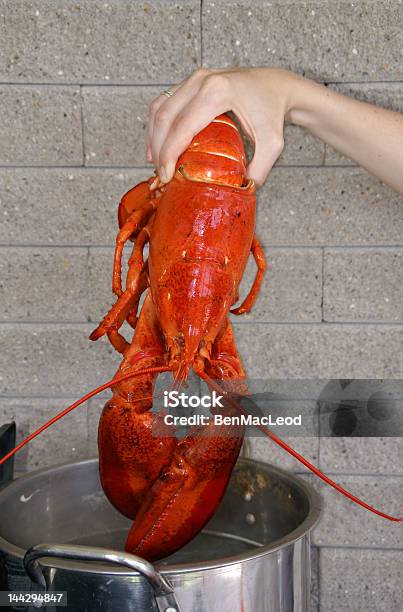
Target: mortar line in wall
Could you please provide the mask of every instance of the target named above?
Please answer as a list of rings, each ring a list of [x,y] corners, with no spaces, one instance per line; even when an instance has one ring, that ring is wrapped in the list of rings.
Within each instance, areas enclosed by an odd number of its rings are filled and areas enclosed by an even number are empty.
[[[39,164],[0,164],[0,170],[5,169],[41,169],[57,170],[83,168],[90,170],[148,170],[153,171],[153,167],[150,165],[84,165],[76,164],[68,165],[58,164],[54,165],[45,163]],[[322,164],[276,164],[273,169],[282,169],[308,169],[325,170],[342,169],[349,170],[359,168],[359,166],[355,164],[330,164],[326,165]]]
[[[266,321],[259,320],[241,321],[234,320],[232,324],[236,327],[255,326],[257,325],[290,327],[290,326],[327,328],[334,327],[357,327],[357,328],[370,326],[377,327],[383,327],[387,326],[394,327],[399,327],[403,326],[403,321],[384,320],[386,321],[372,320],[328,321],[323,322],[314,320],[308,321],[297,321],[293,320],[289,321],[285,320],[279,321],[272,320]],[[97,321],[77,320],[55,320],[51,321],[47,320],[20,320],[0,320],[0,325],[4,327],[16,325],[28,326],[41,325],[48,325],[52,326],[57,325],[86,325]]]
[[[312,536],[310,539],[310,546],[315,546],[316,550],[317,560],[316,574],[317,578],[317,587],[318,597],[317,608],[317,612],[321,612],[321,590],[320,586],[321,584],[320,553],[320,548],[317,546],[312,544]]]
[[[319,412],[317,421],[318,443],[318,456],[317,465],[320,470],[321,468],[321,432],[322,420],[321,415],[319,410]],[[323,279],[324,275],[323,263],[324,259],[324,255],[322,253],[322,322],[323,320],[323,293],[324,283]],[[320,592],[319,589],[318,587],[318,591]],[[319,575],[319,570],[318,573]]]
[[[85,286],[89,287],[90,285],[90,271],[91,267],[90,262],[90,249],[91,248],[87,247],[86,254],[86,275],[87,285]],[[86,298],[87,296],[86,302],[87,322],[90,323],[91,321],[91,310],[89,300],[89,295],[87,291]]]
[[[77,320],[72,319],[72,320],[22,320],[0,320],[0,327],[7,327],[16,325],[23,326],[27,326],[31,325],[36,326],[36,325],[47,326],[65,325],[84,326],[95,321],[88,321],[87,319]]]
[[[311,250],[328,249],[346,251],[351,249],[372,250],[381,250],[399,249],[403,248],[403,243],[398,244],[354,245],[343,245],[331,244],[327,245],[317,244],[306,245],[284,244],[274,245],[268,244],[263,242],[263,247],[269,251],[282,250]],[[115,245],[111,242],[110,244],[82,243],[81,244],[71,243],[54,244],[50,243],[16,243],[8,242],[6,243],[0,242],[0,248],[55,248],[64,249],[68,248],[87,249],[114,249]]]
[[[386,552],[397,552],[402,553],[402,547],[392,547],[373,545],[375,546],[363,546],[341,545],[333,545],[312,543],[312,545],[320,549],[328,549],[353,550],[372,551],[374,550]]]
[[[204,52],[203,45],[203,0],[200,0],[200,17],[199,15],[200,23],[200,67],[203,67],[203,56]]]
[[[323,250],[325,251],[328,249],[342,250],[357,249],[373,250],[380,249],[390,249],[403,248],[403,243],[389,244],[368,245],[364,244],[358,245],[331,245],[333,244],[326,245],[322,245]]]
[[[85,164],[85,158],[86,160],[85,151],[85,140],[84,119],[84,102],[82,93],[82,89],[81,85],[79,89],[80,103],[80,110],[81,132],[81,136],[82,158],[82,165],[84,168]]]
[[[257,325],[278,326],[312,326],[324,328],[346,326],[354,326],[358,327],[363,326],[403,326],[403,320],[396,321],[386,320],[352,320],[330,321],[317,321],[313,320],[309,321],[286,321],[288,320],[280,321],[270,321],[259,320],[241,321],[235,320],[234,325],[237,326]]]
[[[66,394],[61,394],[31,393],[27,394],[21,393],[16,394],[12,393],[0,393],[0,399],[17,399],[22,398],[29,399],[61,399],[70,398],[73,396]],[[304,396],[296,398],[289,396],[291,397],[286,397],[281,401],[291,401],[316,403],[318,398],[312,397],[304,397]],[[310,435],[289,436],[289,438],[298,439],[309,439],[309,440],[318,438],[319,436],[315,434]],[[296,468],[294,472],[303,473],[311,473],[304,468],[300,470]],[[257,432],[257,436],[248,436],[248,438],[264,438],[263,434]],[[354,472],[355,475],[363,476],[368,475],[368,472]],[[403,397],[399,395],[393,397],[401,403],[403,401]],[[386,436],[362,436],[366,438],[377,438],[384,437]],[[310,377],[302,379],[303,380],[317,380],[314,378]],[[370,380],[386,380],[385,378],[375,379],[374,378]],[[301,380],[298,378],[293,379],[287,378],[286,380]],[[350,472],[348,473],[340,473],[347,475],[353,474]],[[322,436],[327,438],[329,437],[334,439],[333,436]],[[386,475],[390,475],[392,473],[383,473]],[[396,474],[399,476],[403,476],[403,474]],[[391,379],[394,380],[402,380],[400,379]],[[101,393],[107,392],[109,391],[107,390]]]
[[[330,470],[326,470],[326,475],[332,476],[336,478],[354,477],[363,478],[378,478],[386,479],[395,478],[401,480],[403,479],[403,475],[399,473],[381,472],[377,473],[367,472],[334,472]],[[317,477],[310,471],[306,471],[302,472],[298,472],[307,475],[314,479]],[[327,486],[326,484],[322,484],[323,488]],[[377,437],[383,437],[382,435]]]
[[[38,164],[0,164],[0,170],[6,170],[10,169],[15,170],[21,169],[22,170],[36,169],[59,170],[72,170],[76,169],[97,170],[110,170],[119,171],[134,170],[132,171],[141,170],[147,170],[151,172],[154,170],[151,165],[122,166],[123,165],[115,166],[109,166],[85,165],[85,166],[77,164],[71,165],[60,165]]]
[[[318,81],[316,82],[322,83],[326,85],[361,85],[384,84],[398,84],[403,83],[403,79],[399,79],[395,80],[373,80],[363,81],[359,80],[345,81],[330,81],[326,80]]]
[[[24,401],[33,400],[43,400],[47,401],[58,400],[74,401],[78,396],[73,394],[74,395],[52,394],[50,395],[38,394],[22,395],[4,394],[0,394],[0,400],[20,400]],[[103,397],[104,394],[109,392],[106,390],[99,394],[99,397]],[[87,403],[91,403],[95,398],[91,398]]]
[[[67,87],[103,87],[107,88],[116,87],[159,87],[163,88],[170,87],[177,84],[177,81],[167,82],[133,81],[94,80],[88,81],[4,81],[0,80],[0,86],[33,86],[37,87],[44,86]],[[363,80],[341,81],[330,81],[323,79],[313,79],[318,83],[326,85],[383,85],[398,85],[403,83],[403,79],[391,80]]]
[[[87,442],[90,443],[92,436],[90,432],[90,419],[91,417],[90,412],[92,405],[92,397],[88,402],[88,406],[86,414],[87,434]]]
[[[321,283],[321,321],[324,322],[324,298],[325,276],[325,249],[323,246],[321,249],[321,276],[322,274]]]
[[[138,87],[159,88],[165,88],[173,86],[177,84],[177,81],[173,82],[156,83],[127,81],[127,82],[115,81],[117,82],[109,81],[91,81],[87,82],[83,81],[78,82],[70,81],[63,82],[59,81],[0,81],[0,86],[33,87],[48,87],[52,86],[59,87],[103,87],[107,88],[114,87],[129,87],[134,88]]]

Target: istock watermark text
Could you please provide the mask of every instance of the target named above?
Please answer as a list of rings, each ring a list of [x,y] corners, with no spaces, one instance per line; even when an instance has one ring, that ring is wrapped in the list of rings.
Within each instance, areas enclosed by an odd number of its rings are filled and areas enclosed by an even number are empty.
[[[200,396],[196,395],[189,395],[183,392],[181,393],[175,391],[164,391],[164,397],[163,404],[165,408],[173,408],[181,406],[195,408],[200,407],[211,408],[218,407],[223,408],[224,406],[221,402],[224,396],[218,395],[214,390],[211,396],[207,395]]]

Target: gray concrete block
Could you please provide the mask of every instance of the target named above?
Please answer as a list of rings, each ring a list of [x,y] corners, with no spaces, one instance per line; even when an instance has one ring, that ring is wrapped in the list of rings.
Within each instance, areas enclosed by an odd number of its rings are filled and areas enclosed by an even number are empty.
[[[2,137],[0,143],[0,164],[6,165],[10,164],[43,165],[81,165],[83,161],[80,98],[79,89],[74,87],[16,86],[0,85],[0,110]]]
[[[72,169],[0,169],[0,201],[2,220],[0,227],[0,242],[4,244],[36,244],[47,245],[58,244],[77,245],[88,244],[113,245],[118,230],[117,207],[122,195],[130,188],[150,175],[149,171],[141,170],[124,171],[120,170]]]
[[[342,94],[356,99],[365,102],[372,104],[394,111],[403,113],[403,84],[401,81],[394,83],[389,82],[387,83],[348,83],[330,84],[329,88]]]
[[[373,3],[361,2],[348,3],[311,1],[305,3],[276,0],[269,2],[260,0],[251,4],[248,0],[231,1],[215,0],[203,3],[203,64],[210,67],[241,65],[251,66],[272,65],[291,69],[305,75],[327,81],[382,80],[400,80],[402,75],[400,52],[402,41],[401,23],[403,7],[399,2],[382,2],[382,10],[374,10]],[[220,50],[219,58],[216,50]]]
[[[248,438],[250,452],[248,456],[253,459],[265,462],[290,471],[297,473],[309,472],[308,468],[299,462],[272,441],[263,435],[262,437]],[[319,439],[314,437],[297,437],[281,436],[281,439],[289,445],[316,466],[319,458]]]
[[[258,210],[257,233],[266,245],[302,245],[321,244],[325,245],[392,244],[400,243],[403,232],[402,197],[369,175],[363,170],[351,168],[275,168],[258,194]]]
[[[289,398],[296,401],[301,400],[317,400],[324,387],[329,382],[325,379],[313,378],[306,379],[302,378],[278,378],[273,377],[269,378],[254,378],[251,382],[251,392],[256,393],[262,393],[267,392],[275,394],[284,400]]]
[[[117,368],[120,358],[104,338],[95,343],[87,339],[95,325],[75,324],[30,324],[18,325],[4,324],[0,329],[0,341],[2,347],[0,369],[0,393],[8,395],[38,395],[53,396],[62,394],[77,398],[93,388],[111,379]]]
[[[398,585],[402,583],[402,575],[403,553],[399,551],[330,549],[322,548],[320,552],[320,609],[329,612],[377,612],[383,610],[390,612],[401,612],[401,593]]]
[[[322,279],[322,254],[320,249],[271,249],[266,247],[267,268],[264,280],[256,302],[251,312],[241,316],[233,316],[234,321],[321,321]],[[240,304],[251,288],[256,272],[256,266],[251,255],[240,288]]]
[[[88,0],[72,3],[68,0],[61,0],[56,3],[51,0],[8,1],[0,0],[0,13],[5,16],[0,23],[0,39],[3,43],[0,65],[0,80],[17,81],[102,82],[166,83],[179,81],[200,64],[200,9],[198,0],[189,0],[185,2],[155,1],[144,3],[115,0],[99,3]]]
[[[335,166],[356,167],[359,165],[348,157],[342,154],[328,144],[325,144],[325,166]]]
[[[337,438],[321,437],[320,442],[320,468],[327,473],[393,474],[403,474],[403,451],[401,438],[357,437],[343,437]]]
[[[69,414],[42,433],[15,455],[15,471],[19,473],[72,461],[77,461],[88,457],[88,434],[86,409],[85,405]],[[73,402],[74,398],[67,397],[64,399],[0,398],[0,419],[2,423],[15,420],[17,425],[17,443],[23,440],[46,422]]]
[[[44,248],[26,247],[0,247],[0,320],[7,321],[29,320],[34,321],[52,321],[75,320],[83,322],[87,320],[87,300],[88,286],[87,263],[87,250],[82,248]]]
[[[83,87],[84,136],[86,165],[128,166],[133,165],[145,166],[145,138],[148,119],[148,107],[150,103],[161,91],[161,87]]]
[[[403,280],[402,276],[403,256],[403,248],[391,249],[333,249],[325,250],[324,269],[324,300],[323,304],[325,321],[371,320],[396,321],[403,319]]]
[[[329,85],[330,88],[344,95],[385,108],[402,113],[403,111],[403,83],[370,83],[348,84],[337,84]],[[352,165],[355,163],[347,157],[342,155],[327,144],[325,160],[326,165]]]
[[[318,166],[324,164],[325,145],[318,139],[314,137],[308,132],[298,126],[287,124],[284,130],[284,148],[275,165],[307,165]]]
[[[255,324],[236,324],[235,329],[238,346],[249,376],[259,378],[401,378],[403,373],[403,364],[401,352],[401,344],[403,340],[403,327],[399,325],[366,325],[308,324],[304,325],[270,324]]]
[[[402,546],[403,542],[402,530],[399,523],[391,522],[373,514],[365,509],[348,500],[341,494],[312,474],[300,476],[307,479],[319,492],[322,497],[324,507],[323,516],[314,531],[312,541],[314,545],[321,546],[384,548],[396,548]],[[359,498],[374,507],[396,517],[401,515],[401,493],[403,481],[402,477],[396,476],[358,476],[330,475],[334,481]]]
[[[89,260],[88,264],[89,268],[88,303],[90,321],[96,322],[100,321],[116,300],[111,288],[112,280],[113,261],[114,251],[113,247],[102,247],[98,248],[91,248],[89,252]]]

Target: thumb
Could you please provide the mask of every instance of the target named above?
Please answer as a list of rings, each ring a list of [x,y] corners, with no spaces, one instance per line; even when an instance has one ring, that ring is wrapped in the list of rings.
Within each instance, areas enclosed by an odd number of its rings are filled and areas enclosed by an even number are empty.
[[[265,181],[275,162],[283,150],[284,144],[284,140],[282,136],[270,134],[264,140],[260,139],[256,139],[254,156],[247,168],[247,176],[255,181],[258,186],[262,185]]]

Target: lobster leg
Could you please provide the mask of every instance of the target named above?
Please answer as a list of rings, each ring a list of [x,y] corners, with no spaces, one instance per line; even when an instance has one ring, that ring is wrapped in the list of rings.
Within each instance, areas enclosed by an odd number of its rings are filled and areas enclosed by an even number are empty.
[[[120,230],[116,238],[112,282],[112,291],[119,297],[122,293],[122,284],[121,273],[123,249],[126,243],[129,239],[133,240],[139,232],[147,223],[155,210],[157,201],[150,190],[149,182],[143,182],[138,185],[127,193],[123,198],[119,207],[119,220],[122,221]]]
[[[121,354],[125,354],[131,344],[116,330],[111,330],[107,332],[108,338],[114,349]]]
[[[172,429],[163,424],[163,416],[151,413],[153,388],[156,374],[145,374],[119,384],[113,388],[114,394],[105,406],[99,423],[98,440],[101,484],[108,498],[119,511],[130,518],[134,517],[145,493],[158,477],[162,469],[170,463],[177,441],[172,434]],[[116,376],[149,367],[159,366],[165,363],[164,350],[151,297],[147,295],[140,314],[131,346],[127,351]],[[155,432],[157,428],[161,437],[157,437]]]
[[[242,304],[237,308],[231,310],[231,314],[240,315],[248,312],[251,310],[259,292],[264,276],[265,271],[267,266],[264,251],[256,235],[255,234],[252,241],[251,250],[253,255],[258,269],[252,286],[248,294]]]
[[[141,221],[146,222],[151,214],[154,210],[154,206],[151,203],[139,211],[134,211],[118,234],[116,241],[114,260],[112,288],[113,292],[119,297],[123,292],[122,288],[121,271],[123,249],[125,244],[133,233],[133,231],[137,229]],[[142,250],[149,237],[148,232],[144,235],[142,229],[136,240],[136,247],[138,242]]]
[[[177,444],[170,465],[164,469],[144,498],[126,542],[126,550],[152,561],[171,554],[185,544],[201,530],[215,511],[225,491],[243,440],[243,428],[232,425],[216,425],[212,416],[207,426],[193,427],[185,438]],[[233,343],[231,326],[228,322],[224,334],[214,349],[217,354],[222,354],[224,350],[229,349],[229,357],[232,363],[230,367],[219,368],[217,363],[209,369],[210,375],[234,382],[237,378],[241,388],[242,382],[239,377],[243,370],[237,351]],[[227,407],[219,409],[221,413],[229,414]]]
[[[108,336],[111,342],[118,352],[125,352],[120,349],[126,350],[125,339],[117,331],[126,319],[130,318],[133,325],[139,300],[141,295],[147,286],[148,282],[143,254],[143,250],[145,245],[149,239],[150,226],[146,226],[140,232],[133,247],[132,253],[128,263],[129,267],[126,283],[126,288],[99,325],[90,336],[90,340],[97,340],[103,335],[108,332],[116,332]]]
[[[126,317],[126,320],[134,330],[137,323],[137,315],[138,307],[141,295],[148,286],[148,279],[146,269],[146,265],[139,280],[139,285],[138,290],[129,305],[129,311]],[[110,342],[117,352],[124,354],[130,346],[130,344],[118,330],[114,329],[108,329],[106,333]]]

